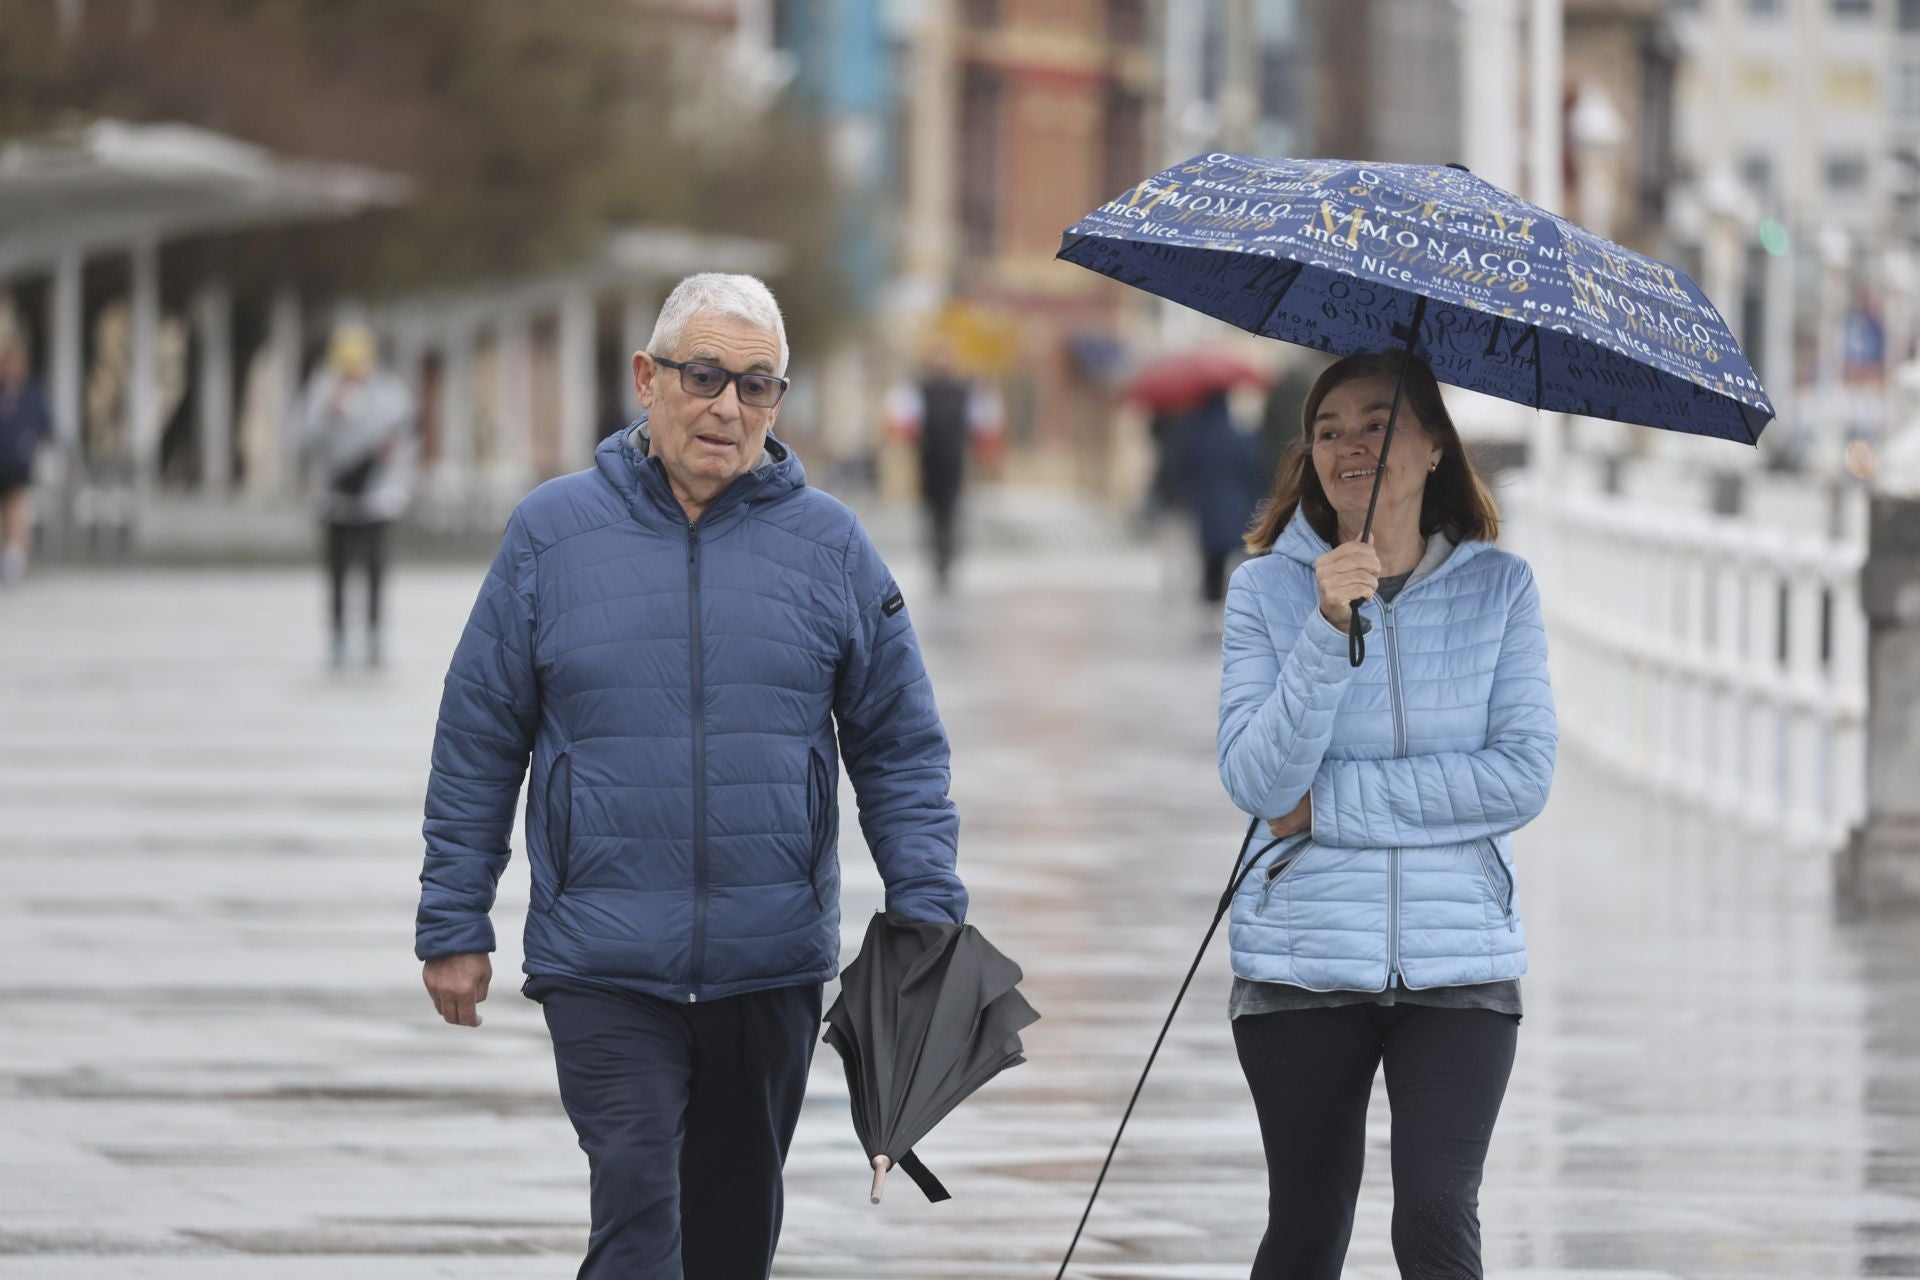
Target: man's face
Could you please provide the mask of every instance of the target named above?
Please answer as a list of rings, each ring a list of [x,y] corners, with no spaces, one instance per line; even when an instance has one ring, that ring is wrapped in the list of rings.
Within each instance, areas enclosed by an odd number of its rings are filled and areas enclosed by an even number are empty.
[[[778,408],[756,408],[739,403],[737,384],[731,383],[716,398],[702,398],[683,390],[678,370],[662,368],[643,350],[632,357],[638,401],[648,410],[652,453],[660,458],[678,498],[702,507],[759,462],[767,434],[778,416]],[[779,342],[772,331],[730,316],[699,313],[686,326],[677,351],[667,353],[669,359],[713,364],[732,372],[778,373]]]

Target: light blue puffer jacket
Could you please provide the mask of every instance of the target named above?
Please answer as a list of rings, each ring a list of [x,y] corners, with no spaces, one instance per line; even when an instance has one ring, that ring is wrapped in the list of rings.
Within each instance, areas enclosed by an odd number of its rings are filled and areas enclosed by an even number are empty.
[[[1290,813],[1311,788],[1313,830],[1272,848],[1246,878],[1232,903],[1229,934],[1234,972],[1244,978],[1323,990],[1468,985],[1515,978],[1527,968],[1509,835],[1538,815],[1547,799],[1556,756],[1557,734],[1537,590],[1526,562],[1483,541],[1464,543],[1432,574],[1409,584],[1393,603],[1370,602],[1362,611],[1373,623],[1363,667],[1349,666],[1346,635],[1320,617],[1313,565],[1330,547],[1297,513],[1270,554],[1240,566],[1228,593],[1218,745],[1221,777],[1235,803],[1248,814],[1269,818]]]

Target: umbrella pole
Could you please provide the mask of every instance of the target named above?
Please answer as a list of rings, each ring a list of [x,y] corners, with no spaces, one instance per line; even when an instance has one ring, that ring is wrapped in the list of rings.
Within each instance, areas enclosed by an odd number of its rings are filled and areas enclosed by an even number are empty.
[[[883,1185],[887,1173],[892,1166],[890,1159],[885,1154],[873,1157],[872,1164],[874,1174],[870,1194],[870,1202],[875,1205],[881,1204]]]
[[[1409,327],[1405,353],[1407,358],[1400,370],[1380,453],[1376,463],[1376,473],[1363,528],[1361,542],[1369,541],[1374,518],[1397,422],[1397,416],[1403,397],[1407,368],[1413,357],[1426,305],[1425,296],[1417,296]],[[1365,656],[1364,626],[1360,612],[1364,599],[1350,601],[1349,644],[1350,665],[1356,669],[1363,664]]]
[[[1256,816],[1250,823],[1236,857],[1234,872],[1219,902],[1214,916],[1148,1056],[1145,1066],[1129,1100],[1080,1220],[1054,1279],[1063,1280],[1115,1157],[1121,1139],[1180,1006],[1222,918],[1226,915],[1240,886],[1262,857],[1286,838],[1277,838],[1260,847],[1249,860],[1245,855],[1262,820]]]

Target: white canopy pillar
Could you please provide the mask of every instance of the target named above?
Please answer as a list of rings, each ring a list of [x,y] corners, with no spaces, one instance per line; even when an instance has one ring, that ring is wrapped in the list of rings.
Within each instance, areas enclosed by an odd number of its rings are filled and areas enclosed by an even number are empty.
[[[627,417],[637,416],[640,410],[633,389],[631,358],[634,353],[646,349],[660,308],[661,299],[653,293],[634,290],[626,294],[623,307],[623,366],[617,373],[616,385],[622,389],[622,401]]]
[[[131,247],[131,280],[129,354],[125,403],[127,440],[135,485],[144,490],[151,485],[158,471],[160,437],[157,354],[160,305],[157,244],[150,238],[139,239]]]
[[[525,485],[534,476],[533,419],[533,391],[530,316],[517,308],[502,314],[497,323],[495,339],[496,403],[500,430],[495,462],[501,484]]]
[[[569,284],[562,297],[559,316],[558,355],[559,445],[556,456],[562,473],[590,467],[599,429],[594,358],[596,319],[593,292],[584,284]]]
[[[294,494],[298,486],[303,445],[303,321],[299,297],[291,288],[277,291],[270,303],[267,340],[272,368],[272,410],[276,419],[270,438],[272,442],[271,457],[249,460],[250,471],[257,461],[262,468],[260,487],[284,495]]]
[[[67,249],[57,257],[52,282],[49,327],[49,363],[51,402],[56,439],[64,462],[78,460],[81,446],[82,390],[84,342],[83,325],[83,258],[78,249]]]
[[[230,489],[234,414],[231,294],[224,280],[203,285],[194,298],[193,313],[199,351],[198,368],[197,420],[201,487],[208,496],[224,497]]]
[[[443,361],[438,432],[435,444],[436,487],[445,494],[463,492],[474,461],[474,413],[473,358],[474,336],[469,318],[457,315],[447,326],[442,335]]]

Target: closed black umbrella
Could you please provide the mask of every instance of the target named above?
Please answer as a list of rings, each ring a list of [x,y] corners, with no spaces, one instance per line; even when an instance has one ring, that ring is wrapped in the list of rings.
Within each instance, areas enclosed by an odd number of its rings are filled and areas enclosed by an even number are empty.
[[[913,1153],[912,1147],[957,1105],[1000,1072],[1024,1061],[1019,1032],[1039,1017],[1015,987],[1022,977],[1020,967],[997,950],[973,926],[914,921],[893,913],[875,913],[858,956],[842,973],[842,990],[827,1015],[825,1039],[844,1059],[854,1126],[874,1170],[872,1201],[878,1204],[885,1172],[896,1165],[906,1171],[932,1202],[948,1199],[950,1195]]]

